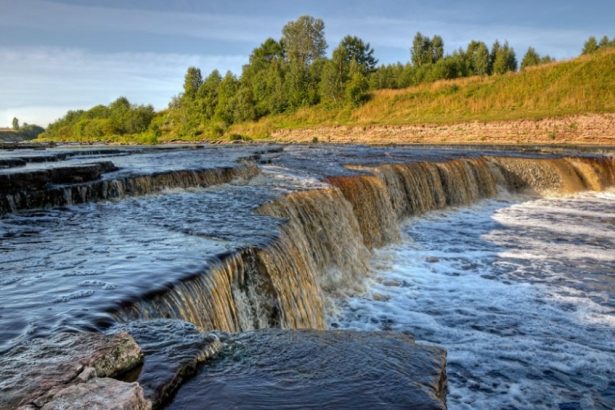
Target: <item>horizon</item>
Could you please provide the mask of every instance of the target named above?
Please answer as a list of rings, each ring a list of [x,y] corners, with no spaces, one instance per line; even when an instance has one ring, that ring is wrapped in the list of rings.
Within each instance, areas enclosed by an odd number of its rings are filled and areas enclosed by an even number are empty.
[[[409,61],[412,38],[416,32],[443,37],[447,54],[466,45],[471,40],[482,40],[489,46],[496,40],[509,41],[520,59],[530,45],[542,54],[548,54],[559,60],[579,56],[584,41],[590,36],[613,35],[610,18],[615,10],[615,6],[598,0],[561,5],[551,0],[536,5],[525,0],[512,4],[494,6],[484,0],[449,3],[438,1],[425,5],[418,1],[387,0],[376,5],[364,0],[350,5],[341,1],[289,3],[281,0],[269,0],[255,4],[245,0],[223,5],[212,2],[179,1],[168,4],[160,0],[151,1],[43,0],[25,0],[18,4],[0,0],[5,16],[0,32],[0,73],[4,97],[0,103],[0,128],[9,127],[13,116],[22,122],[46,126],[69,110],[86,109],[98,104],[107,104],[123,95],[135,104],[152,104],[156,110],[164,109],[173,96],[180,92],[185,72],[189,66],[197,66],[205,73],[215,69],[239,74],[251,51],[269,37],[280,38],[283,25],[301,15],[311,15],[324,19],[329,54],[345,34],[357,35],[372,45],[380,64]]]

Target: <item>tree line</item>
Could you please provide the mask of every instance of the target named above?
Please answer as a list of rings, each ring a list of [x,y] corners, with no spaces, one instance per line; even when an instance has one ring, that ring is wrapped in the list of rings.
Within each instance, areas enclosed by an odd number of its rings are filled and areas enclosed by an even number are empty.
[[[473,40],[464,48],[445,55],[443,38],[437,35],[430,37],[417,32],[411,44],[409,62],[379,66],[370,44],[355,36],[345,36],[327,58],[326,52],[328,47],[323,20],[309,16],[303,16],[284,25],[280,39],[269,38],[253,50],[239,76],[227,71],[223,76],[217,69],[205,75],[196,67],[189,67],[185,75],[182,92],[172,99],[167,110],[156,115],[151,106],[133,106],[123,97],[108,106],[98,106],[86,111],[72,111],[48,128],[47,135],[71,139],[89,138],[98,139],[106,135],[121,135],[147,132],[153,141],[164,132],[182,139],[216,138],[222,136],[231,124],[255,120],[268,115],[294,111],[302,107],[317,105],[332,109],[357,106],[365,102],[371,90],[403,88],[427,82],[471,76],[499,75],[554,61],[551,57],[540,54],[530,46],[519,64],[515,50],[506,42],[495,41],[489,48],[485,42]],[[614,44],[606,37],[599,41],[590,37],[582,52],[589,53]]]

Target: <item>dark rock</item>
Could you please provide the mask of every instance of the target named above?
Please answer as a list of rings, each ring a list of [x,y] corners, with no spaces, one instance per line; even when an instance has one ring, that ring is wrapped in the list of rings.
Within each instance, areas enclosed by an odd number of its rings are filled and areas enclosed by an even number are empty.
[[[117,169],[112,162],[108,161],[81,165],[61,167],[30,171],[0,174],[0,194],[11,194],[21,192],[35,191],[44,189],[50,184],[67,184],[78,183],[97,180],[105,172],[113,171]]]
[[[202,409],[205,402],[211,409],[258,409],[281,408],[310,409],[333,408],[337,409],[380,408],[444,409],[446,390],[446,351],[440,348],[415,344],[412,339],[400,333],[384,332],[264,330],[222,337],[224,348],[217,358],[204,364],[198,375],[180,387],[169,409]]]
[[[68,386],[84,382],[94,377],[112,377],[132,369],[142,361],[142,352],[131,336],[126,333],[121,333],[111,336],[95,333],[61,333],[45,339],[35,339],[17,346],[0,356],[0,409],[11,409],[31,403],[37,407],[41,407],[60,391]]]
[[[176,390],[182,381],[196,373],[197,365],[216,355],[222,346],[216,335],[200,333],[192,324],[177,320],[162,320],[138,321],[121,325],[111,330],[112,334],[119,331],[129,333],[138,343],[144,354],[143,366],[135,379],[144,390],[145,397],[151,401],[155,407],[160,407]]]

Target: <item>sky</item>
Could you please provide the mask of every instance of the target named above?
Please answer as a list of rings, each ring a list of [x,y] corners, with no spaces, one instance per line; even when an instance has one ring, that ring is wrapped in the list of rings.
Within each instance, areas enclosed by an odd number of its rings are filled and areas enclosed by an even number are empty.
[[[345,34],[357,35],[371,44],[380,63],[407,62],[413,36],[419,31],[427,35],[439,34],[444,38],[446,51],[450,53],[474,39],[485,41],[490,46],[496,39],[509,41],[520,58],[529,46],[559,59],[571,58],[579,54],[583,43],[590,35],[615,37],[615,0],[520,0],[508,1],[486,0],[370,0],[62,0],[0,0],[0,127],[8,126],[15,115],[23,122],[46,125],[73,109],[85,109],[98,104],[107,104],[120,96],[126,96],[132,103],[151,104],[157,109],[164,109],[172,97],[181,91],[185,71],[190,66],[198,66],[205,74],[215,68],[240,73],[252,50],[268,37],[279,38],[284,24],[306,14],[323,18],[330,53]]]

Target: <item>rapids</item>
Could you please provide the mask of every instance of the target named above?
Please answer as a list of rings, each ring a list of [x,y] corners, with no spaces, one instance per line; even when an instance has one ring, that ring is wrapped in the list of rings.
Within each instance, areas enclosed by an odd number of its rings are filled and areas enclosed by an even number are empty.
[[[420,218],[411,218],[402,228],[404,239],[400,243],[378,250],[374,256],[375,274],[366,282],[368,292],[339,302],[339,315],[331,319],[334,327],[368,330],[411,331],[419,340],[448,348],[449,409],[527,408],[606,409],[615,407],[615,247],[615,191],[583,193],[568,197],[529,198],[510,196],[484,201],[471,207],[436,212]]]
[[[61,148],[0,153],[0,352],[33,339],[66,330],[105,330],[118,324],[157,319],[178,319],[191,323],[199,331],[244,332],[268,328],[325,330],[330,327],[400,330],[449,349],[452,407],[548,407],[552,405],[608,407],[613,401],[613,303],[613,192],[604,190],[615,185],[615,160],[611,155],[568,150],[401,147],[247,145],[220,147],[89,149]],[[542,195],[583,193],[573,197],[539,199]]]

